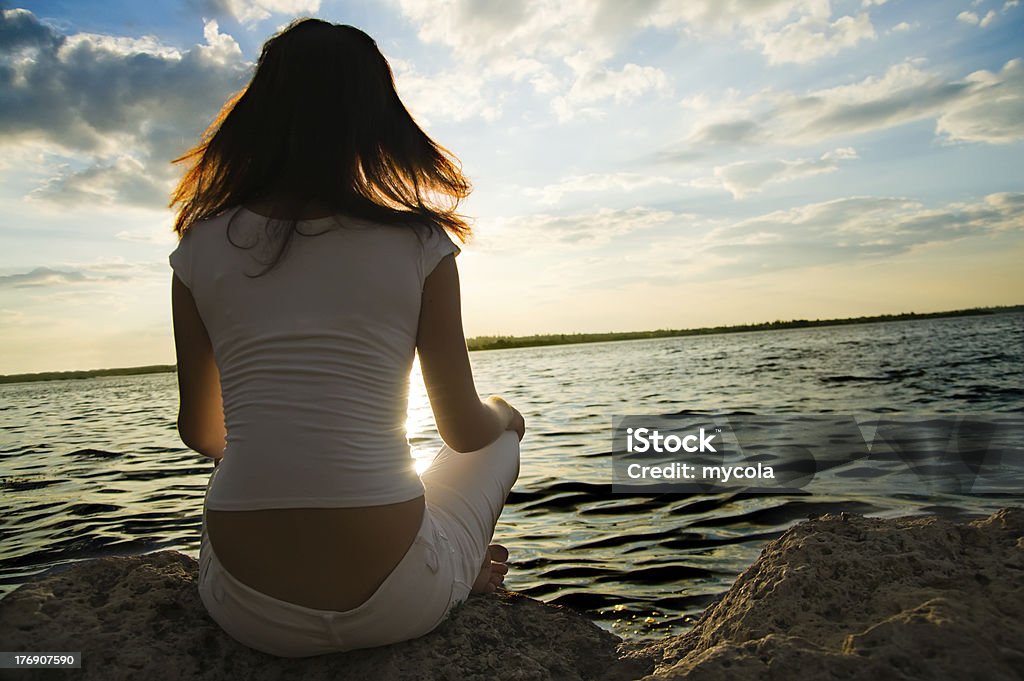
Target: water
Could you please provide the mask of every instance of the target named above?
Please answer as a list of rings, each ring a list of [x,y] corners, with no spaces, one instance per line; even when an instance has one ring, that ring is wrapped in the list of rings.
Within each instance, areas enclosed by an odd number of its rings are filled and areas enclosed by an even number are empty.
[[[480,391],[505,395],[528,419],[521,474],[494,536],[513,552],[506,586],[536,598],[576,608],[625,638],[680,633],[756,559],[764,543],[811,513],[849,511],[881,516],[931,512],[963,519],[1024,501],[1024,489],[1018,494],[975,495],[879,488],[862,495],[612,494],[609,456],[613,415],[709,414],[936,413],[1021,415],[1024,411],[1024,313],[483,352],[470,355]],[[176,386],[173,373],[0,385],[0,594],[47,568],[85,558],[175,549],[197,557],[203,494],[213,463],[183,447],[175,434]],[[425,461],[440,447],[421,382],[414,376],[408,431],[415,455]]]

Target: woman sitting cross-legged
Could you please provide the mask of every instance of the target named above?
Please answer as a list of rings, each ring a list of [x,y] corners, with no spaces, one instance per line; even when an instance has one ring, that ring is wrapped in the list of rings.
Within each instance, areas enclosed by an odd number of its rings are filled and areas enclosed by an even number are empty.
[[[372,39],[355,28],[309,19],[296,22],[266,42],[250,84],[228,102],[197,146],[179,160],[189,167],[175,192],[177,247],[172,254],[172,303],[180,398],[178,429],[186,446],[217,460],[206,494],[200,557],[199,595],[212,618],[238,642],[273,655],[297,657],[383,645],[422,636],[437,627],[456,603],[502,584],[509,553],[489,541],[518,472],[524,418],[500,397],[478,398],[462,328],[456,237],[464,241],[471,230],[454,210],[470,189],[452,157],[419,128],[397,96],[389,66]],[[438,431],[445,444],[425,471],[417,476],[405,431],[410,374],[417,353]]]

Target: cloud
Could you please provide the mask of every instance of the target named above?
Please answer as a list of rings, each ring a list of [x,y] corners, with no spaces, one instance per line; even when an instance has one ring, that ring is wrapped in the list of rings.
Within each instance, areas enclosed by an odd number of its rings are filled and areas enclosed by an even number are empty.
[[[720,281],[785,270],[882,262],[929,249],[973,238],[973,253],[991,239],[991,248],[1006,248],[1007,243],[1021,244],[1024,237],[1024,192],[991,194],[972,201],[930,205],[909,197],[856,196],[811,203],[741,219],[713,218],[643,207],[620,210],[587,210],[559,216],[539,215],[496,221],[478,233],[484,250],[574,251],[571,258],[561,258],[555,266],[559,281],[570,279],[586,289],[613,284],[599,275],[602,269],[616,281],[648,281],[672,286],[688,281]]]
[[[479,0],[393,0],[405,17],[413,23],[423,43],[447,46],[458,63],[482,68],[492,77],[501,76],[501,62],[526,60],[530,65],[536,91],[553,94],[552,108],[562,122],[583,111],[592,116],[601,111],[592,105],[608,98],[622,104],[637,93],[616,99],[612,94],[588,95],[607,81],[620,87],[661,91],[668,85],[656,68],[632,63],[618,71],[609,69],[607,63],[642,31],[651,29],[674,33],[688,40],[721,40],[736,36],[739,43],[762,51],[772,63],[805,62],[838,53],[875,36],[868,12],[833,18],[830,3],[824,0],[759,0],[750,3],[737,0],[693,0],[685,3],[672,0],[593,0],[550,3],[543,0],[508,0],[504,2],[483,2]]]
[[[711,182],[722,186],[738,199],[760,191],[767,184],[788,182],[812,175],[832,172],[838,169],[840,161],[850,160],[858,158],[856,151],[851,146],[828,152],[817,159],[745,161],[714,168],[714,178]]]
[[[740,146],[744,144],[758,141],[762,134],[762,128],[756,121],[745,119],[735,119],[708,123],[697,128],[689,138],[690,144],[717,146],[721,145]]]
[[[86,281],[84,274],[78,271],[67,271],[57,270],[47,267],[37,267],[28,272],[16,274],[0,276],[0,288],[21,288],[69,283],[76,283]]]
[[[147,243],[158,244],[164,246],[174,246],[177,242],[176,237],[172,231],[165,226],[156,228],[133,230],[123,230],[118,232],[114,235],[116,239],[140,243]]]
[[[857,133],[893,126],[935,114],[945,105],[959,98],[971,87],[965,81],[949,81],[921,70],[910,61],[890,67],[881,78],[870,77],[858,83],[815,91],[801,96],[783,95],[779,98],[775,114],[784,125],[786,134],[803,132],[803,138],[822,139],[835,135]]]
[[[893,65],[880,77],[869,77],[855,83],[801,93],[763,91],[738,101],[729,91],[723,95],[723,107],[731,111],[730,118],[722,121],[712,98],[702,97],[702,110],[682,142],[658,154],[665,161],[686,162],[702,157],[711,150],[727,148],[738,149],[769,143],[792,144],[814,144],[886,129],[928,118],[936,120],[936,134],[948,142],[978,142],[992,144],[1007,144],[1024,140],[1024,60],[1015,59],[1008,62],[998,72],[978,71],[959,79],[952,79],[924,70],[918,62],[909,61]]]
[[[806,63],[828,56],[832,56],[865,40],[874,39],[876,34],[868,13],[862,13],[855,16],[843,16],[832,22],[818,16],[809,15],[785,26],[779,30],[759,34],[756,39],[771,64],[788,63]]]
[[[151,279],[155,276],[164,274],[166,270],[162,263],[158,266],[151,263],[128,263],[117,259],[107,262],[101,262],[82,265],[39,266],[28,271],[0,276],[0,289],[60,289],[93,285],[121,284],[142,279]]]
[[[539,94],[560,96],[557,114],[564,120],[572,117],[570,106],[578,102],[583,105],[596,103],[580,96],[582,85],[575,85],[583,78],[598,78],[605,61],[613,55],[620,38],[615,30],[591,30],[591,16],[598,3],[542,3],[536,0],[508,0],[501,2],[481,2],[477,0],[397,0],[401,12],[416,25],[419,38],[425,43],[445,45],[453,51],[457,70],[482,75],[489,84],[507,78],[519,83],[526,79]],[[433,83],[431,75],[424,79],[423,90],[433,88],[438,92],[429,99],[439,99],[445,90]],[[588,34],[581,39],[580,32]]]
[[[975,12],[967,11],[963,11],[958,14],[957,20],[968,25],[976,25],[986,29],[998,16],[997,12],[993,10],[989,10],[981,19]]]
[[[425,43],[447,45],[460,60],[477,63],[510,57],[562,58],[583,53],[602,60],[613,54],[612,46],[621,27],[605,30],[594,25],[593,17],[602,3],[546,3],[539,0],[506,0],[502,2],[483,2],[479,0],[398,0],[399,7],[404,16],[417,26],[419,38]],[[566,30],[575,27],[576,31]]]
[[[527,195],[539,196],[542,202],[548,204],[557,204],[566,194],[585,193],[606,193],[611,191],[630,192],[652,187],[680,185],[680,182],[669,177],[636,173],[622,172],[620,173],[593,173],[568,176],[556,183],[548,185],[539,189],[531,188],[524,190]]]
[[[581,249],[592,248],[606,244],[616,238],[679,218],[681,214],[670,211],[657,210],[645,207],[634,207],[627,209],[602,208],[598,210],[566,215],[539,214],[495,220],[487,230],[480,230],[474,240],[474,245],[485,251],[497,251],[509,249],[522,249],[541,250],[551,247]]]
[[[83,170],[71,171],[65,166],[57,174],[29,194],[29,199],[47,201],[68,206],[89,203],[96,205],[136,205],[146,207],[158,206],[166,203],[172,186],[165,174],[149,173],[144,164],[135,158],[124,156],[108,161],[99,161]]]
[[[692,38],[711,33],[717,38],[727,34],[738,34],[756,37],[808,18],[823,22],[832,16],[831,4],[826,0],[759,0],[752,2],[741,0],[694,0],[690,2],[678,2],[671,0],[643,3],[617,3],[613,0],[605,0],[604,5],[624,5],[629,7],[633,21],[643,26],[652,26],[660,28],[678,28],[688,37]]]
[[[3,10],[0,16],[0,115],[0,147],[36,147],[65,165],[50,165],[54,175],[32,196],[69,205],[86,201],[123,202],[161,206],[167,201],[166,189],[176,173],[168,162],[191,146],[230,93],[244,85],[249,67],[233,37],[221,33],[215,20],[204,24],[205,43],[182,52],[152,37],[128,38],[85,33],[63,36],[25,10]]]
[[[591,105],[604,100],[612,100],[618,103],[628,103],[647,93],[664,96],[670,92],[669,80],[666,74],[657,68],[629,63],[619,70],[600,68],[581,74],[575,81],[567,94],[555,99],[553,105],[559,120],[564,122],[578,115],[593,115],[601,113]]]
[[[1024,60],[1016,59],[1007,63],[1000,72],[978,71],[969,75],[966,80],[968,87],[964,94],[949,103],[937,118],[936,131],[948,141],[981,142],[992,144],[1007,144],[1024,140]]]
[[[737,274],[893,257],[926,246],[952,242],[960,239],[1011,232],[1019,234],[1024,230],[1024,193],[995,193],[971,203],[951,203],[940,207],[930,208],[913,199],[882,197],[850,197],[783,210],[719,226],[706,236],[694,255],[698,259],[708,254],[733,260],[722,274]],[[661,244],[657,248],[666,249],[671,245]]]
[[[431,125],[435,119],[458,122],[474,118],[480,118],[487,121],[494,121],[501,115],[504,93],[488,86],[483,75],[468,69],[452,70],[425,76],[416,71],[412,64],[401,60],[391,60],[395,76],[396,88],[409,110],[421,125]]]
[[[316,14],[320,9],[321,0],[200,0],[198,4],[200,11],[210,13],[215,16],[230,16],[242,23],[251,24],[267,19],[276,14],[280,14],[296,16]]]

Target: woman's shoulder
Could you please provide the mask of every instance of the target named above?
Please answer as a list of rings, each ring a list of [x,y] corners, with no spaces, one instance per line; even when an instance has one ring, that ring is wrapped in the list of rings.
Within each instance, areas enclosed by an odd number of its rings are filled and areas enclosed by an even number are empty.
[[[237,217],[242,217],[241,206],[234,206],[209,216],[198,219],[189,225],[182,235],[183,238],[189,235],[196,235],[210,231],[210,225],[220,224],[225,224]]]
[[[242,204],[222,210],[216,214],[194,221],[182,235],[182,242],[187,238],[207,240],[230,232],[233,238],[240,235],[258,238],[264,233],[268,223],[293,223],[297,234],[311,237],[332,233],[347,241],[343,235],[359,235],[355,242],[363,243],[376,242],[382,245],[404,243],[430,258],[434,255],[439,258],[448,253],[459,253],[461,248],[453,242],[451,235],[441,226],[426,220],[404,221],[365,216],[344,212],[312,211],[293,217],[274,217],[272,207]]]

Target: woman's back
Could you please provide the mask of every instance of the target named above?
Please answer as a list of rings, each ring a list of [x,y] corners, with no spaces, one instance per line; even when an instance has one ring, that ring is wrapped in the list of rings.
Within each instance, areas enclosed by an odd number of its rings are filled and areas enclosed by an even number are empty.
[[[273,270],[259,278],[246,275],[259,270],[259,244],[248,250],[235,245],[258,244],[268,219],[242,207],[194,225],[170,258],[177,275],[189,288],[210,337],[221,380],[227,440],[223,461],[209,485],[206,502],[208,533],[221,562],[240,581],[262,593],[308,607],[346,611],[364,602],[401,558],[419,528],[423,511],[423,487],[414,469],[405,432],[409,372],[414,356],[423,279],[443,255],[459,249],[436,230],[422,241],[413,229],[331,217],[301,221],[286,258]]]
[[[220,374],[227,439],[224,462],[206,500],[211,510],[249,510],[274,508],[367,506],[408,501],[424,493],[413,465],[405,430],[409,376],[415,352],[423,281],[442,257],[459,249],[440,231],[333,218],[303,221],[279,265],[261,277],[247,276],[260,270],[259,254],[267,218],[243,208],[194,225],[172,257],[172,263],[191,291],[210,337]]]

